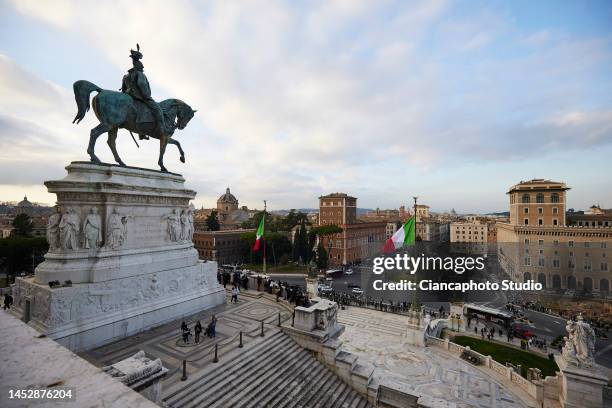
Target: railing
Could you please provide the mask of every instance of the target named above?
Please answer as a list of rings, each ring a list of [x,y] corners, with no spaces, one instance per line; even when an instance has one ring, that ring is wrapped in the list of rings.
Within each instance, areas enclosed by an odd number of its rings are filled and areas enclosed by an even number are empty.
[[[217,363],[220,361],[219,356],[220,356],[219,351],[224,348],[232,344],[237,339],[239,339],[238,348],[244,348],[243,330],[236,334],[227,340],[220,342],[218,342],[208,347],[200,357],[191,360],[183,359],[182,362],[182,374],[181,381],[185,381],[188,379],[187,370],[187,363],[197,363],[209,357],[214,351],[214,356],[211,363]],[[265,322],[265,319],[260,320],[260,337],[265,337],[265,325],[272,327],[280,328],[285,321],[286,321],[292,318],[290,317],[283,319],[281,312],[278,312],[278,319],[273,323]],[[170,377],[180,370],[181,367],[178,367],[168,373],[168,377]]]

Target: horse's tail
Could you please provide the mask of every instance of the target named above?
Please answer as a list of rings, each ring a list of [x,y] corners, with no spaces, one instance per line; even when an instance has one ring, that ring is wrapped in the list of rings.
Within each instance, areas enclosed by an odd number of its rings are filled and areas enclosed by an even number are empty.
[[[90,108],[90,93],[94,91],[99,92],[102,90],[98,86],[88,81],[83,80],[79,80],[73,84],[73,88],[78,111],[72,123],[79,123],[84,117],[86,113]]]

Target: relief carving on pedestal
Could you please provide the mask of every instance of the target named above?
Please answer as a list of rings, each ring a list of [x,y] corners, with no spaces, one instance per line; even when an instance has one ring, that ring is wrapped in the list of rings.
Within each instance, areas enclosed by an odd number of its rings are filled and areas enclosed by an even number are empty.
[[[84,242],[84,249],[96,249],[100,247],[102,243],[102,223],[101,218],[96,207],[92,207],[83,224]]]
[[[178,209],[173,209],[172,213],[162,216],[162,219],[165,219],[167,223],[167,237],[170,241],[174,242],[178,242],[182,237],[181,218],[178,213]]]
[[[69,208],[63,215],[59,223],[60,243],[62,250],[78,250],[78,240],[80,228],[80,222],[79,217],[74,208]]]
[[[53,213],[48,220],[46,234],[47,240],[49,244],[49,251],[54,251],[60,248],[60,239],[59,226],[62,215],[60,206],[56,205]]]
[[[107,221],[106,242],[106,247],[116,250],[125,245],[128,233],[127,223],[130,216],[119,212],[117,208],[114,208]]]

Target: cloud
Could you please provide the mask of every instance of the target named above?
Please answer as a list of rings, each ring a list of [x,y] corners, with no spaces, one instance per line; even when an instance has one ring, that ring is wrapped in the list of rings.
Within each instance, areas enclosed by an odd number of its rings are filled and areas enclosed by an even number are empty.
[[[241,200],[256,206],[264,197],[274,197],[280,207],[300,206],[330,189],[365,190],[358,175],[382,172],[382,163],[398,169],[429,172],[470,162],[501,161],[610,144],[610,102],[600,99],[590,76],[612,60],[609,38],[562,38],[551,34],[550,29],[524,33],[507,14],[488,9],[458,14],[456,5],[441,1],[404,3],[337,1],[299,5],[289,2],[174,2],[169,13],[167,3],[109,2],[55,2],[53,6],[34,1],[12,2],[19,13],[85,39],[109,61],[122,70],[129,68],[127,49],[140,41],[145,57],[143,61],[156,98],[162,94],[180,97],[198,110],[194,123],[177,135],[187,154],[187,167],[176,163],[176,153],[170,148],[166,161],[168,168],[184,172],[193,188],[200,191],[199,203],[210,205],[228,184],[243,192]],[[0,61],[0,105],[5,113],[0,119],[8,134],[22,133],[28,137],[12,149],[36,166],[45,160],[28,152],[46,132],[68,148],[52,160],[83,158],[86,133],[96,123],[90,112],[86,123],[72,128],[65,122],[75,114],[71,92],[26,71],[5,56]],[[156,147],[150,143],[137,150],[128,137],[120,137],[120,152],[127,163],[149,167],[155,163]],[[110,161],[105,144],[99,143],[98,150]],[[29,110],[40,113],[40,119],[32,120]]]

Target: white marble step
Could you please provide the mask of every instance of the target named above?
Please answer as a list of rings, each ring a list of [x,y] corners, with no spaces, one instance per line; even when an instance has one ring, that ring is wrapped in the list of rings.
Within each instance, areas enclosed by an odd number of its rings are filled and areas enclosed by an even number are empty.
[[[259,408],[263,407],[278,408],[308,408],[313,407],[336,408],[367,408],[371,407],[367,400],[356,392],[322,364],[308,351],[302,348],[283,332],[275,332],[256,343],[229,353],[218,364],[210,364],[189,382],[176,385],[164,400],[166,406],[174,408],[199,407],[220,408]]]
[[[206,367],[197,373],[191,375],[187,383],[180,382],[172,385],[170,389],[165,393],[164,400],[169,406],[180,406],[185,400],[189,400],[195,398],[195,391],[199,392],[205,383],[207,390],[218,384],[223,376],[215,375],[222,367],[226,374],[228,374],[226,366],[237,368],[247,369],[256,357],[261,356],[267,347],[273,347],[285,340],[281,332],[275,332],[268,337],[254,344],[246,344],[243,349],[238,348],[224,356],[220,362],[215,364],[211,363]]]

